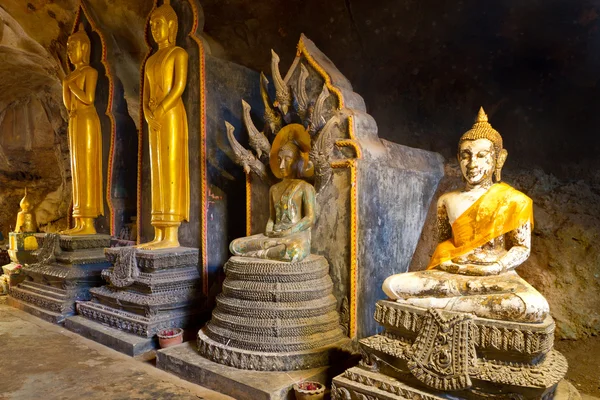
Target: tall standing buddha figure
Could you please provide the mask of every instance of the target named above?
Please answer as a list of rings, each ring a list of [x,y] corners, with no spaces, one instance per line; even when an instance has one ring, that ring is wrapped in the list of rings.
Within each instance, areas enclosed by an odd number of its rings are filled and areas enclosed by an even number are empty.
[[[102,171],[102,139],[100,121],[94,105],[96,87],[98,76],[98,71],[89,65],[91,43],[81,23],[78,31],[69,37],[67,44],[67,54],[75,69],[63,81],[63,100],[69,114],[68,133],[71,158],[73,214],[75,223],[73,228],[61,232],[62,234],[75,235],[96,234],[94,219],[104,212],[104,205],[102,195],[103,188]]]
[[[437,205],[437,217],[440,242],[433,255],[427,271],[412,272],[394,275],[387,278],[383,284],[383,290],[388,297],[400,303],[423,307],[471,313],[484,318],[522,322],[543,322],[549,312],[548,303],[542,295],[516,273],[515,268],[525,261],[530,253],[533,224],[533,206],[530,198],[500,180],[502,167],[507,157],[500,134],[492,128],[484,111],[480,109],[476,122],[459,140],[458,159],[465,185],[463,189],[441,195]]]
[[[166,1],[151,14],[150,25],[153,38],[158,45],[158,51],[148,58],[144,70],[143,97],[143,112],[148,125],[149,151],[151,175],[151,223],[154,228],[155,238],[150,242],[138,246],[143,249],[159,249],[179,247],[178,229],[182,221],[189,220],[190,197],[188,139],[188,128],[186,111],[181,97],[186,86],[188,63],[188,55],[185,50],[175,45],[178,26],[177,16],[169,1]]]

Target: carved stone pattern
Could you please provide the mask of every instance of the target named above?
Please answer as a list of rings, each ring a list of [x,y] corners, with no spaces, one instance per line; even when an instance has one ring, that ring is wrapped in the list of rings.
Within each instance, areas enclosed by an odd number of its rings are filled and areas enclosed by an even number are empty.
[[[96,264],[108,264],[107,260],[103,256],[87,255],[71,254],[65,253],[56,256],[56,261],[62,264],[71,265],[82,266]]]
[[[546,356],[544,361],[533,367],[527,364],[509,363],[504,363],[496,361],[488,361],[480,362],[476,371],[473,371],[472,376],[478,379],[490,381],[509,385],[528,386],[549,387],[559,382],[567,372],[568,366],[566,359],[559,352],[552,350]]]
[[[213,313],[213,320],[223,327],[233,331],[244,332],[253,335],[258,335],[270,337],[301,336],[306,336],[333,330],[339,325],[339,319],[337,313],[333,311],[325,315],[309,318],[305,318],[283,319],[279,318],[269,319],[255,319],[226,314],[215,311]]]
[[[138,293],[129,291],[112,289],[108,285],[100,287],[89,289],[93,296],[106,297],[123,302],[134,303],[143,306],[149,306],[167,304],[171,304],[180,302],[189,301],[198,297],[199,293],[193,290],[188,290],[184,291],[163,293],[148,295]]]
[[[240,369],[264,371],[299,370],[321,367],[328,364],[329,358],[328,348],[308,355],[301,353],[295,354],[292,352],[284,354],[265,353],[244,351],[215,343],[210,343],[206,340],[202,340],[199,333],[198,342],[198,350],[200,355],[212,361],[225,365]]]
[[[470,337],[476,348],[491,348],[506,351],[514,351],[527,354],[544,354],[548,352],[552,349],[554,340],[554,326],[547,330],[536,331],[501,328],[479,324],[475,321],[471,326],[470,331]],[[411,332],[418,333],[422,327],[424,316],[404,310],[400,310],[377,303],[376,305],[375,320],[381,324],[406,330]]]
[[[270,301],[275,302],[297,302],[323,298],[323,293],[330,293],[333,288],[333,284],[329,275],[317,280],[310,281],[283,283],[278,283],[232,280],[228,278],[223,282],[223,294],[226,296],[254,301],[259,301],[266,302]]]
[[[267,302],[253,302],[253,301],[228,298],[221,294],[216,297],[217,309],[222,312],[234,315],[245,316],[263,319],[272,318],[301,318],[317,316],[336,310],[336,299],[331,295],[321,299],[302,302],[279,303]]]
[[[349,380],[366,386],[375,388],[402,398],[410,399],[433,400],[439,400],[440,397],[432,395],[427,395],[421,392],[417,393],[399,382],[390,383],[374,377],[356,373],[353,368],[348,370],[343,373],[343,377]],[[360,393],[351,388],[345,388],[349,393],[353,393],[355,396]]]
[[[139,274],[139,270],[137,266],[136,257],[136,248],[132,247],[126,247],[121,249],[121,251],[115,261],[113,267],[108,275],[108,279],[112,285],[117,287],[122,288],[132,285]]]
[[[483,380],[509,385],[541,387],[553,385],[562,379],[566,373],[568,365],[564,357],[559,353],[553,350],[548,353],[544,359],[534,365],[526,364],[503,362],[495,360],[478,359],[475,368],[470,368],[469,374],[472,379]],[[405,361],[410,361],[411,344],[390,338],[383,335],[377,335],[359,340],[361,344],[367,353],[371,349]]]
[[[445,319],[438,310],[430,309],[428,314],[424,320],[424,325],[409,352],[408,368],[415,377],[426,385],[442,391],[453,390],[462,390],[471,386],[471,381],[469,377],[469,357],[475,357],[474,351],[469,351],[472,345],[469,341],[469,329],[472,322],[469,314],[457,315],[449,319]]]
[[[229,344],[229,346],[251,351],[276,352],[295,352],[315,349],[327,346],[339,341],[343,338],[341,331],[337,326],[333,329],[307,336],[270,336],[268,337],[263,334],[253,334],[246,332],[233,331],[216,324],[220,321],[212,320],[205,327],[205,335],[218,343]]]
[[[22,290],[17,287],[10,290],[10,295],[16,299],[29,303],[49,311],[55,312],[61,314],[66,313],[70,313],[74,312],[74,302],[71,302],[71,304],[59,301],[54,301],[48,298],[40,296],[30,292]]]
[[[85,278],[89,276],[100,275],[100,271],[87,272],[82,269],[54,264],[34,264],[27,266],[26,264],[23,268],[23,272],[29,276],[34,275],[41,275],[46,277],[50,277],[62,279],[70,279]]]
[[[110,247],[110,236],[106,235],[99,235],[98,237],[94,237],[78,238],[70,236],[63,235],[58,237],[61,239],[59,241],[61,249],[67,251],[71,251],[88,249],[101,248],[105,248]]]
[[[155,318],[150,318],[97,304],[86,302],[77,303],[77,310],[79,314],[89,319],[94,320],[109,326],[144,337],[152,337],[158,330],[177,327],[181,327],[184,320],[188,318],[188,313],[182,312],[171,315],[166,318],[160,315]],[[163,319],[156,319],[161,317]]]
[[[332,383],[331,390],[331,394],[332,400],[352,400],[352,398],[351,394],[347,388],[341,387],[338,388],[335,384],[336,383]]]
[[[196,267],[188,267],[161,273],[148,273],[140,272],[138,276],[135,278],[134,282],[129,288],[140,292],[149,293],[168,291],[175,290],[182,288],[186,288],[190,287],[190,282],[194,282],[200,279],[199,273]],[[102,271],[102,277],[107,281],[109,281],[110,274],[112,274],[112,268],[109,268]]]
[[[157,252],[152,253],[143,251],[138,251],[136,256],[138,268],[142,271],[152,271],[165,269],[198,266],[199,257],[199,253],[198,249],[186,249],[184,250],[157,254]],[[107,260],[114,264],[118,256],[119,252],[118,248],[105,249],[105,255]]]
[[[327,276],[329,271],[329,265],[325,259],[310,256],[301,263],[277,263],[252,260],[252,268],[249,270],[247,261],[242,261],[236,257],[232,257],[225,265],[225,270],[227,277],[233,280],[254,281],[269,283],[274,283],[301,282],[318,279]]]
[[[339,325],[339,316],[336,311],[336,299],[332,296],[333,284],[327,272],[320,278],[312,280],[291,278],[295,275],[314,272],[321,274],[328,269],[328,263],[323,257],[312,255],[298,263],[275,262],[251,258],[232,257],[226,265],[225,273],[227,277],[223,285],[223,291],[217,298],[217,306],[213,312],[213,318],[198,335],[199,347],[215,350],[208,357],[214,361],[228,365],[231,360],[218,358],[222,354],[254,354],[256,362],[277,358],[286,359],[290,353],[304,352],[304,355],[297,354],[295,361],[288,365],[284,362],[275,362],[275,368],[271,365],[265,366],[266,370],[289,370],[301,365],[312,365],[311,355],[342,341],[345,337]]]
[[[60,235],[53,233],[48,233],[42,240],[41,247],[36,254],[38,262],[33,264],[32,267],[36,268],[34,267],[41,265],[48,264],[55,261],[55,255],[57,251],[61,252],[57,249],[59,242]]]

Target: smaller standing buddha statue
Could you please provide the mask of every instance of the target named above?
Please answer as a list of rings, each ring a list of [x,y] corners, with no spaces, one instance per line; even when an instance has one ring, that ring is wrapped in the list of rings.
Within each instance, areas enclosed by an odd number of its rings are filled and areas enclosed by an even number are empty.
[[[151,223],[154,228],[155,235],[152,241],[138,245],[139,248],[149,250],[179,247],[178,232],[181,222],[189,220],[190,196],[188,134],[187,114],[181,97],[186,87],[188,63],[188,54],[183,48],[176,46],[178,23],[177,16],[169,0],[165,0],[163,4],[153,12],[150,18],[150,25],[153,38],[158,45],[158,50],[147,60],[144,70],[143,95],[143,112],[148,125],[150,169],[151,173]]]
[[[525,261],[530,253],[533,224],[533,206],[530,198],[501,181],[501,170],[507,157],[500,134],[488,123],[488,117],[481,107],[475,125],[459,139],[458,160],[465,183],[464,189],[443,194],[437,204],[438,229],[440,242],[431,260],[427,271],[404,273],[388,277],[383,284],[383,290],[388,297],[400,303],[422,307],[471,313],[484,318],[522,322],[542,322],[549,313],[549,307],[545,298],[515,272],[515,268]],[[492,181],[495,175],[497,182]]]
[[[102,171],[102,139],[100,121],[94,105],[96,87],[98,76],[97,70],[90,66],[90,40],[81,23],[79,30],[69,37],[67,44],[67,54],[75,68],[63,81],[63,102],[69,113],[68,135],[71,159],[73,211],[72,215],[75,221],[75,227],[61,232],[66,235],[81,235],[96,234],[94,219],[104,213],[104,205],[102,195],[103,188]]]
[[[24,198],[20,201],[20,205],[21,211],[17,215],[17,219],[15,228],[13,232],[20,233],[33,233],[37,232],[37,224],[35,214],[32,209],[32,205],[28,196],[27,188],[25,188]]]
[[[270,166],[274,175],[283,180],[272,186],[269,191],[269,205],[270,215],[266,227],[265,233],[236,239],[230,243],[230,250],[234,255],[239,256],[262,258],[290,262],[299,262],[310,254],[311,240],[311,229],[315,222],[315,189],[311,184],[299,178],[310,177],[313,173],[312,163],[307,159],[311,141],[310,136],[301,124],[290,124],[281,129],[278,133],[273,143],[270,154]]]

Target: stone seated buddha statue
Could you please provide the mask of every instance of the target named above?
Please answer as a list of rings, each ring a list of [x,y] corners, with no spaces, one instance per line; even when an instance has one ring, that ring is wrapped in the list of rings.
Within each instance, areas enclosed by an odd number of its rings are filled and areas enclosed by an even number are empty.
[[[230,245],[230,251],[237,256],[263,258],[281,261],[298,262],[310,255],[311,235],[311,229],[315,222],[315,190],[311,184],[299,178],[311,176],[313,172],[312,163],[308,161],[308,152],[310,148],[310,136],[301,124],[290,124],[280,130],[273,143],[270,154],[270,166],[274,175],[283,180],[272,186],[269,192],[269,204],[270,216],[264,233],[236,239]]]
[[[441,195],[437,205],[437,217],[440,240],[426,271],[397,274],[389,277],[383,282],[383,290],[390,299],[377,301],[374,319],[384,328],[382,333],[359,340],[363,357],[362,363],[333,379],[332,398],[353,400],[371,397],[399,400],[408,398],[439,399],[552,399],[567,370],[567,360],[553,348],[555,324],[546,299],[513,270],[529,257],[533,217],[532,200],[525,195],[500,181],[502,168],[507,157],[500,134],[489,125],[486,113],[481,109],[473,127],[459,139],[458,159],[465,184],[464,189]]]
[[[500,181],[502,168],[508,154],[502,145],[502,137],[488,122],[487,116],[481,108],[476,123],[460,138],[458,153],[460,168],[466,184],[464,189],[447,193],[441,196],[437,205],[437,218],[440,243],[436,249],[427,270],[390,276],[383,284],[383,290],[389,298],[401,303],[427,308],[432,308],[471,313],[484,318],[524,322],[542,322],[548,314],[549,307],[545,298],[513,270],[526,260],[530,253],[531,232],[533,227],[533,211],[531,198]],[[493,182],[494,174],[498,183]]]
[[[333,289],[333,283],[329,275],[329,263],[325,257],[311,253],[311,231],[316,219],[314,186],[300,178],[313,175],[313,163],[308,160],[312,139],[302,124],[288,124],[278,132],[269,152],[271,169],[274,175],[282,180],[269,188],[269,219],[264,233],[236,239],[229,245],[233,255],[224,266],[225,276],[222,293],[217,296],[212,318],[198,333],[198,351],[204,357],[215,362],[238,368],[265,371],[280,371],[308,369],[328,365],[331,359],[348,340],[341,329]]]

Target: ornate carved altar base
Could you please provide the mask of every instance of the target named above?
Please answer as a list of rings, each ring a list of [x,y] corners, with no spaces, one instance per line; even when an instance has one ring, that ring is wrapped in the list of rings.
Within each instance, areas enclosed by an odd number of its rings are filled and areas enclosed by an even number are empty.
[[[316,374],[325,372],[316,368],[344,361],[349,355],[342,349],[350,347],[350,341],[342,332],[336,307],[336,301],[332,294],[333,284],[329,275],[329,264],[324,257],[311,255],[298,264],[243,257],[231,257],[225,266],[226,279],[223,284],[223,292],[216,298],[217,304],[210,321],[198,334],[198,351],[201,356],[190,356],[189,349],[182,346],[158,351],[157,366],[213,389],[240,399],[286,399],[295,381],[281,373],[269,372],[258,380],[256,371],[297,371],[301,379],[307,379]],[[239,390],[247,386],[254,389]]]
[[[34,234],[41,248],[37,253],[38,263],[23,265],[21,273],[25,275],[25,280],[10,290],[9,304],[53,323],[62,323],[65,318],[74,314],[76,301],[86,300],[90,299],[90,288],[102,284],[101,271],[110,265],[104,255],[104,248],[110,245],[110,236],[101,234],[74,236],[51,234]]]
[[[360,366],[349,369],[333,380],[332,398],[345,400],[380,399],[446,399],[453,398],[476,399],[484,398],[505,399],[553,399],[558,384],[567,372],[567,360],[553,348],[555,323],[549,315],[543,323],[521,323],[492,320],[475,317],[470,314],[419,308],[386,300],[377,302],[375,320],[386,329],[383,333],[360,340],[363,359]]]
[[[130,355],[137,355],[152,349],[155,345],[154,336],[159,330],[172,327],[188,328],[201,307],[200,278],[198,267],[199,249],[181,247],[173,249],[155,250],[138,250],[131,247],[106,249],[106,257],[113,266],[103,271],[101,276],[110,284],[91,289],[91,301],[82,301],[77,303],[77,311],[81,316],[69,318],[66,323],[67,328],[91,339]]]

